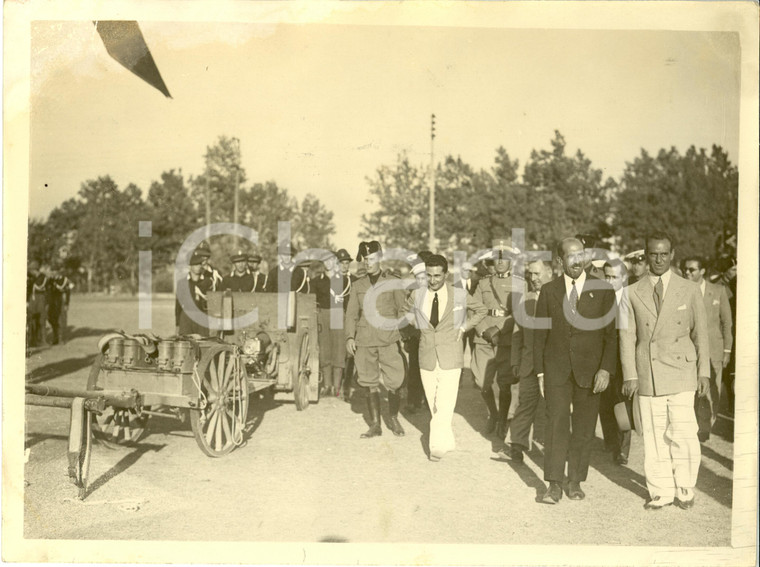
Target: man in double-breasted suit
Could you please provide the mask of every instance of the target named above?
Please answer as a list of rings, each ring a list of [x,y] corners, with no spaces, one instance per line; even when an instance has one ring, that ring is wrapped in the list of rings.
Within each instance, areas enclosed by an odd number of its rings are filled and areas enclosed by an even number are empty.
[[[388,390],[389,427],[396,437],[406,434],[398,419],[400,401],[399,390],[403,383],[405,372],[405,359],[402,352],[399,322],[402,318],[406,299],[404,284],[398,277],[381,271],[382,248],[377,241],[360,243],[357,261],[366,264],[366,275],[356,280],[351,287],[345,321],[346,350],[353,357],[357,372],[359,385],[369,389],[368,406],[370,417],[370,429],[360,436],[366,438],[382,435],[380,412],[380,390],[381,384]]]
[[[701,458],[694,407],[694,392],[704,398],[709,390],[710,363],[709,342],[705,309],[699,286],[678,276],[670,270],[674,252],[672,237],[663,232],[650,235],[645,243],[649,273],[635,284],[627,288],[628,292],[624,297],[620,338],[620,350],[624,381],[623,393],[630,397],[637,391],[641,418],[645,457],[644,468],[650,499],[644,506],[649,510],[658,510],[675,502],[681,508],[692,508],[694,501],[694,490]]]
[[[698,435],[701,442],[708,441],[712,427],[716,421],[720,403],[723,370],[730,363],[733,342],[732,325],[732,315],[726,286],[709,282],[705,278],[705,271],[704,262],[700,257],[692,256],[683,260],[683,276],[699,285],[704,302],[706,313],[710,347],[710,388],[708,393],[704,398],[695,397],[695,408],[699,430]]]
[[[432,255],[426,260],[427,286],[418,288],[406,299],[405,311],[410,321],[420,330],[419,361],[422,384],[431,414],[429,445],[430,460],[435,461],[440,460],[446,452],[454,450],[455,441],[452,429],[452,420],[458,392],[460,375],[463,364],[463,353],[460,347],[463,335],[485,317],[487,311],[484,305],[466,291],[445,280],[449,265],[442,255]]]
[[[538,327],[534,331],[534,365],[541,388],[544,392],[547,406],[547,422],[545,432],[544,478],[550,484],[540,501],[555,504],[562,498],[562,483],[566,461],[568,465],[568,497],[573,500],[580,500],[586,497],[579,484],[587,478],[590,453],[599,411],[600,393],[608,387],[610,375],[615,372],[617,352],[617,336],[615,326],[616,307],[614,290],[606,282],[587,275],[585,271],[585,255],[582,243],[573,237],[562,240],[558,249],[563,275],[543,286],[538,300],[536,314]],[[542,317],[551,328],[543,328]]]

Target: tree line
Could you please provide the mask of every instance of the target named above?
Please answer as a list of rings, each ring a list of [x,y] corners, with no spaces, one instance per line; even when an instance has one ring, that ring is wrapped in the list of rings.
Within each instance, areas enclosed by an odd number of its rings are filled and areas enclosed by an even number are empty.
[[[568,154],[564,137],[556,130],[549,149],[533,150],[522,170],[503,147],[497,148],[492,168],[477,170],[458,157],[448,156],[436,166],[435,229],[440,251],[462,250],[471,253],[490,245],[493,239],[511,235],[511,228],[524,228],[526,240],[530,249],[550,249],[562,237],[580,233],[592,236],[598,247],[627,252],[644,247],[644,235],[656,229],[669,231],[675,237],[677,256],[697,254],[713,258],[730,253],[724,242],[736,235],[737,217],[738,171],[721,147],[713,145],[710,151],[692,146],[682,155],[674,148],[660,150],[655,157],[644,151],[627,163],[620,179],[605,177],[580,150],[573,155]],[[381,166],[368,180],[372,213],[363,215],[361,238],[373,238],[382,235],[387,246],[419,250],[429,247],[428,230],[430,167],[413,165],[403,152],[394,164]]]
[[[721,147],[713,145],[710,151],[692,146],[682,155],[674,148],[651,155],[644,150],[627,163],[619,180],[604,176],[580,150],[569,156],[564,137],[557,131],[548,149],[533,150],[523,169],[502,146],[496,150],[492,168],[477,170],[458,157],[448,156],[436,166],[436,234],[441,252],[475,251],[489,245],[494,238],[510,235],[512,228],[524,228],[530,249],[550,249],[561,236],[580,233],[592,235],[599,246],[626,252],[643,246],[646,233],[665,228],[675,237],[678,256],[698,254],[714,258],[728,253],[724,243],[736,234],[738,205],[738,171]],[[28,258],[44,264],[58,263],[79,285],[79,290],[137,290],[138,251],[152,251],[155,288],[159,291],[171,291],[173,260],[182,242],[209,218],[211,222],[231,222],[234,214],[234,190],[238,187],[238,222],[259,232],[259,253],[272,265],[277,247],[277,221],[291,220],[293,244],[299,249],[315,247],[332,249],[335,232],[333,214],[311,193],[299,201],[274,181],[250,183],[241,165],[239,145],[234,138],[221,136],[206,150],[204,173],[186,179],[180,170],[165,171],[150,187],[144,199],[140,188],[131,183],[122,190],[109,175],[82,182],[78,195],[54,209],[46,220],[28,220]],[[420,250],[428,247],[430,167],[413,164],[404,152],[391,164],[382,165],[367,180],[371,212],[362,216],[361,238],[381,240],[385,246]],[[233,235],[211,237],[212,264],[223,270],[229,268],[229,256],[239,244]],[[152,236],[139,237],[138,222],[152,220]]]

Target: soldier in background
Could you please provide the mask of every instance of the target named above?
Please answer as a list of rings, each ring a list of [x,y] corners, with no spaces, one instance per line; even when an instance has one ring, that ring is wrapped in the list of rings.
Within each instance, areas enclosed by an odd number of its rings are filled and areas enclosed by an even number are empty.
[[[210,264],[211,251],[208,243],[204,241],[197,247],[196,252],[203,260],[203,271],[206,276],[212,280],[213,290],[220,290],[223,279],[223,277],[219,271]]]
[[[29,271],[27,277],[27,308],[29,327],[29,346],[46,346],[46,339],[47,302],[48,284],[48,279],[44,271],[39,268],[39,264],[35,261],[32,261],[29,266]]]
[[[344,329],[341,331],[342,335],[341,341],[344,354],[343,358],[342,379],[341,385],[338,391],[343,393],[343,397],[345,401],[349,402],[352,393],[354,372],[354,358],[345,350],[345,316],[348,305],[348,301],[353,283],[357,278],[350,274],[350,266],[352,259],[350,255],[346,249],[340,249],[336,254],[339,267],[339,273],[342,280],[342,292],[335,297],[336,303],[342,305],[344,316]]]
[[[56,266],[52,270],[51,276],[48,280],[48,320],[52,326],[53,336],[52,344],[66,343],[67,319],[67,315],[70,298],[70,282],[66,276],[61,272],[60,268]]]
[[[294,265],[291,258],[296,256],[298,252],[296,248],[291,244],[290,249],[290,254],[286,252],[285,247],[287,241],[279,243],[278,258],[277,266],[271,269],[267,277],[267,284],[266,291],[274,293],[278,292],[279,281],[280,277],[285,277],[286,273],[290,273],[290,291],[307,294],[311,292],[310,278],[308,272],[309,266],[302,262],[300,265]]]
[[[210,276],[208,276],[203,267],[203,256],[196,252],[190,257],[189,270],[186,280],[179,281],[177,285],[188,285],[189,294],[198,310],[205,316],[207,312],[207,295],[209,291],[213,291],[213,283]],[[177,297],[175,304],[175,316],[176,334],[181,335],[197,334],[203,336],[209,336],[207,319],[205,324],[199,324],[188,316]]]
[[[640,249],[631,252],[624,256],[624,260],[629,264],[630,268],[628,275],[627,285],[632,285],[644,276],[648,271],[644,249]]]
[[[519,252],[511,246],[510,239],[504,238],[493,241],[493,249],[497,256],[494,262],[494,275],[486,277],[480,281],[474,293],[473,297],[485,305],[488,315],[475,327],[476,331],[471,367],[477,385],[480,389],[488,411],[488,418],[485,431],[488,435],[497,430],[497,435],[502,441],[506,435],[509,410],[512,398],[511,386],[519,380],[513,375],[510,362],[512,337],[514,321],[512,313],[512,298],[511,255]],[[495,379],[499,387],[499,406],[497,407],[493,387]]]
[[[248,254],[248,268],[253,277],[254,282],[252,290],[254,292],[265,292],[268,276],[269,275],[261,273],[260,264],[263,258],[257,253]]]
[[[248,255],[240,249],[231,258],[233,265],[233,271],[227,276],[223,280],[221,287],[221,291],[245,292],[249,292],[253,290],[254,280],[253,276],[248,268]]]

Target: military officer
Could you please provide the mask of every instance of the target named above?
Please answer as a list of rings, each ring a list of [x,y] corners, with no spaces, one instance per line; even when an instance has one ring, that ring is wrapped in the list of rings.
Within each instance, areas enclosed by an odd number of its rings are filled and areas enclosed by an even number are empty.
[[[223,277],[219,271],[210,264],[211,251],[207,242],[204,241],[197,247],[196,252],[203,260],[203,271],[206,276],[212,280],[213,290],[221,290],[221,286],[223,279]]]
[[[188,277],[177,285],[188,285],[190,296],[198,310],[205,315],[207,312],[207,293],[213,290],[213,284],[211,278],[204,272],[203,265],[203,256],[196,252],[191,256]],[[197,334],[203,336],[209,336],[208,324],[200,324],[189,317],[180,303],[178,297],[175,303],[175,317],[176,333],[179,335]]]
[[[254,292],[261,292],[265,291],[268,277],[268,274],[261,273],[260,266],[262,259],[261,255],[257,253],[248,254],[248,268],[252,275],[254,282],[252,290]]]
[[[475,326],[476,333],[471,368],[488,410],[488,419],[485,431],[490,434],[497,430],[497,436],[503,440],[506,435],[511,397],[511,385],[518,382],[512,371],[510,363],[512,338],[514,322],[512,311],[512,296],[511,257],[520,252],[512,247],[510,239],[502,238],[493,241],[494,265],[494,274],[483,278],[472,296],[485,305],[488,311],[486,317]],[[497,408],[493,387],[495,378],[499,387],[499,407]]]
[[[248,268],[248,254],[239,249],[231,258],[233,265],[233,271],[227,276],[224,279],[221,286],[221,291],[245,292],[249,292],[253,290],[254,282],[253,276]]]
[[[342,392],[345,400],[350,402],[350,397],[353,385],[354,365],[354,361],[353,356],[349,356],[345,348],[345,315],[347,310],[350,293],[352,285],[356,278],[350,274],[350,266],[352,258],[346,249],[339,249],[336,254],[338,262],[339,270],[335,277],[340,277],[342,281],[341,292],[337,294],[331,289],[331,293],[334,297],[335,303],[342,306],[344,315],[344,329],[341,330],[341,347],[343,352],[342,357],[339,353],[335,353],[334,361],[342,358],[343,364],[341,368],[341,383],[339,384],[338,393]]]
[[[278,265],[272,268],[267,277],[266,292],[278,292],[279,278],[289,271],[291,275],[291,280],[290,291],[294,291],[298,293],[311,293],[311,289],[309,273],[309,266],[304,263],[296,266],[292,262],[292,258],[299,252],[291,243],[290,247],[291,251],[288,255],[283,248],[288,242],[280,243],[280,251],[278,254]]]
[[[59,267],[54,267],[48,282],[48,321],[50,322],[53,332],[53,344],[65,343],[66,339],[67,321],[67,314],[70,297],[70,283],[68,279],[61,271]]]
[[[353,283],[346,313],[345,335],[347,352],[354,356],[359,385],[369,389],[367,400],[370,418],[370,428],[360,436],[366,438],[382,435],[380,412],[380,390],[382,385],[387,389],[389,412],[388,426],[396,436],[402,436],[406,433],[398,420],[400,401],[399,390],[403,383],[405,371],[405,360],[401,348],[400,333],[397,327],[385,328],[389,320],[397,320],[402,318],[406,295],[404,290],[400,288],[387,291],[380,291],[386,282],[399,281],[396,277],[382,273],[380,262],[382,258],[382,250],[378,241],[360,243],[357,260],[365,263],[367,274]],[[368,293],[376,293],[374,307],[377,312],[365,312],[365,298]]]
[[[644,276],[648,271],[648,267],[646,262],[645,249],[640,249],[631,252],[624,256],[624,260],[629,264],[630,268],[628,272],[627,285],[632,285]]]

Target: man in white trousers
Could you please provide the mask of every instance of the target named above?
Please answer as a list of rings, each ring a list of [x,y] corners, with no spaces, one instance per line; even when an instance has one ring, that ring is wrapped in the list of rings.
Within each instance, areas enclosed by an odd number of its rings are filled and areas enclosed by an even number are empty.
[[[694,410],[694,393],[703,398],[709,392],[710,350],[706,311],[699,286],[678,276],[669,269],[674,256],[673,239],[662,231],[647,237],[645,253],[650,272],[628,288],[628,294],[623,296],[620,336],[620,354],[624,380],[623,394],[630,397],[638,390],[645,455],[644,468],[650,499],[645,505],[646,510],[659,510],[674,503],[684,510],[694,505],[694,493],[701,457],[697,423]]]
[[[442,255],[433,255],[426,259],[427,286],[416,290],[408,297],[405,309],[409,320],[420,330],[419,361],[422,384],[431,414],[429,442],[429,457],[431,461],[439,461],[446,453],[455,449],[455,440],[452,428],[452,420],[458,392],[460,376],[463,365],[463,351],[461,347],[463,336],[486,316],[486,307],[464,289],[446,281],[448,266],[447,260]]]

